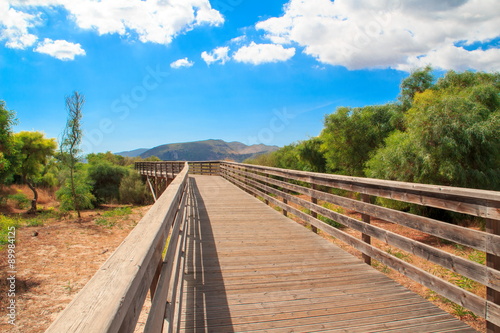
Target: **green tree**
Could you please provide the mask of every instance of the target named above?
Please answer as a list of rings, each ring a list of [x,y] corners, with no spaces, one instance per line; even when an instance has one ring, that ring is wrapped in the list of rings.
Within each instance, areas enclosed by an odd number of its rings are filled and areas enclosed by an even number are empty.
[[[414,97],[417,93],[421,93],[433,86],[435,80],[432,71],[432,67],[426,66],[425,68],[421,68],[416,70],[411,73],[409,77],[405,78],[400,85],[401,91],[399,99],[402,105],[403,111],[407,111],[411,106],[413,102]]]
[[[17,159],[19,164],[17,173],[21,176],[23,183],[27,184],[33,193],[33,198],[31,204],[31,208],[28,212],[35,213],[37,210],[38,193],[36,187],[36,180],[40,177],[44,167],[47,163],[49,158],[54,155],[54,153],[57,147],[56,140],[51,138],[49,139],[45,138],[43,133],[22,131],[14,135],[14,140],[17,147]]]
[[[13,173],[16,164],[12,162],[15,155],[15,149],[14,142],[12,136],[12,127],[16,121],[15,116],[15,112],[7,109],[4,101],[0,100],[0,182],[4,183]]]
[[[500,74],[474,73],[470,72],[460,73],[450,72],[431,89],[416,94],[411,108],[404,116],[406,130],[393,133],[386,141],[386,146],[380,149],[367,164],[367,175],[374,177],[415,182],[499,190],[500,186],[500,117]]]
[[[305,141],[300,142],[297,146],[297,150],[300,161],[304,164],[305,168],[304,171],[321,172],[326,172],[326,160],[324,155],[321,149],[323,142],[320,137],[316,137]]]
[[[93,191],[92,192],[96,198],[98,203],[113,202],[119,201],[119,194],[120,184],[123,178],[128,172],[127,168],[113,164],[105,159],[100,160],[98,159],[94,159],[89,163],[88,174],[89,178],[92,182]]]
[[[111,153],[109,150],[108,152],[104,153],[91,153],[87,155],[87,161],[91,164],[96,163],[100,161],[106,161],[112,164],[116,165],[123,166],[127,165],[127,160],[125,157]]]
[[[86,179],[85,175],[77,175],[77,168],[80,158],[80,146],[82,139],[81,119],[83,113],[82,109],[85,102],[85,97],[76,91],[71,95],[66,98],[66,108],[68,112],[68,118],[66,126],[62,136],[60,147],[61,152],[60,157],[62,162],[69,169],[69,175],[68,179],[60,190],[59,195],[63,202],[63,207],[71,207],[76,210],[79,218],[81,218],[81,211],[84,207],[83,205],[87,206],[88,200],[91,195],[91,188]]]
[[[126,204],[132,204],[136,205],[147,204],[152,202],[152,198],[151,194],[143,180],[141,175],[131,169],[122,179],[120,183],[119,190],[120,202]]]
[[[392,104],[377,106],[368,106],[360,108],[352,108],[340,107],[336,112],[325,117],[325,126],[320,136],[323,143],[322,148],[329,172],[354,176],[363,176],[365,164],[376,149],[383,145],[383,140],[395,129],[391,124],[391,118],[394,112],[396,106]]]
[[[68,177],[62,187],[56,193],[58,199],[61,203],[61,209],[67,211],[74,210],[78,212],[78,217],[81,218],[81,210],[93,208],[93,203],[95,199],[94,195],[91,193],[92,189],[91,181],[87,177],[86,173],[79,170],[82,166],[81,164],[77,164],[72,178]]]

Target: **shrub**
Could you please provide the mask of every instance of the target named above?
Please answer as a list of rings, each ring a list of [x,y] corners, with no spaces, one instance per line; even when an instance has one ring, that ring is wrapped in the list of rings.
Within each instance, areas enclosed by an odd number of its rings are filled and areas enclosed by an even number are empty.
[[[29,208],[31,204],[30,205],[31,202],[25,194],[21,192],[17,192],[19,193],[13,194],[8,196],[8,199],[16,202],[17,204],[17,208],[22,209],[27,209]]]
[[[142,205],[151,203],[152,199],[151,195],[147,187],[142,180],[142,176],[135,172],[131,171],[129,174],[125,175],[122,180],[119,188],[120,200],[121,203],[126,204]]]

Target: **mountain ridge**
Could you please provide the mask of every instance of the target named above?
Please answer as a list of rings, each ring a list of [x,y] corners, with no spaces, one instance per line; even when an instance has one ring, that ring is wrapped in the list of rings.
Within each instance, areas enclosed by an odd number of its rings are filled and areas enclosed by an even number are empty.
[[[197,161],[220,160],[233,160],[237,162],[241,162],[246,159],[254,157],[261,154],[273,151],[278,150],[279,146],[270,146],[262,144],[249,145],[236,141],[227,142],[223,140],[215,139],[208,139],[199,141],[163,144],[149,149],[142,148],[118,153],[118,155],[134,157],[137,156],[144,158],[152,156],[158,156],[161,160],[178,161]]]

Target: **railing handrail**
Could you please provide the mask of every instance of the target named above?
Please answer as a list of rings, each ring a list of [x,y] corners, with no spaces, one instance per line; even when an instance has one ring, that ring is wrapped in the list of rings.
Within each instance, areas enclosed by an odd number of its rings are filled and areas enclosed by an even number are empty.
[[[377,189],[397,190],[415,192],[432,197],[439,196],[443,197],[447,196],[461,198],[466,202],[475,201],[483,203],[486,208],[491,208],[486,216],[480,215],[476,216],[491,218],[500,218],[500,192],[496,191],[478,189],[447,186],[416,183],[361,177],[348,176],[332,174],[312,172],[278,168],[265,166],[223,161],[222,163],[235,165],[257,169],[268,172],[273,170],[279,174],[294,176],[299,180],[304,180],[313,179],[318,180],[322,179],[329,182],[331,186],[333,182],[341,182],[353,186],[366,186],[365,191],[361,188],[342,188],[344,189],[356,192],[370,194]],[[406,201],[400,199],[394,200]],[[384,195],[379,196],[389,197]]]
[[[140,221],[128,236],[52,324],[46,332],[132,332],[135,326],[149,288],[153,283],[162,259],[162,252],[165,246],[169,230],[176,216],[181,199],[185,191],[189,172],[189,168],[186,162],[184,167],[158,200]]]

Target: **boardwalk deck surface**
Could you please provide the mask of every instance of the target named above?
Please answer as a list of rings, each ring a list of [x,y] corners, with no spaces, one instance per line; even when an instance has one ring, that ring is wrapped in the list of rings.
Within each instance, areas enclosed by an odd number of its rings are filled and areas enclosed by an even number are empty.
[[[474,332],[471,328],[334,245],[304,228],[218,176],[190,176],[191,204],[195,204],[188,232],[185,274],[183,284],[181,319],[179,330],[183,332],[247,332],[251,331],[284,332]]]

